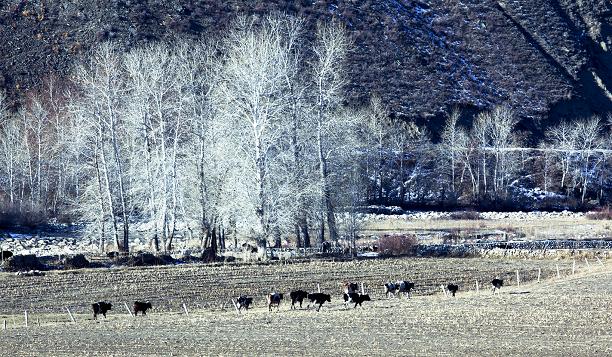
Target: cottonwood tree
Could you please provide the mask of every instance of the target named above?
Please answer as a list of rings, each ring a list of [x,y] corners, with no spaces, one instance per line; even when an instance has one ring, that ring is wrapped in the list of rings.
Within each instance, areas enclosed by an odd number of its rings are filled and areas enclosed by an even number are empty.
[[[558,158],[558,164],[560,167],[561,172],[560,185],[561,189],[564,189],[566,185],[566,179],[569,173],[573,155],[576,148],[576,140],[577,138],[574,126],[567,122],[563,122],[547,130],[545,134],[545,141],[550,147],[555,149],[554,155]]]
[[[292,77],[291,72],[295,70],[292,66],[291,54],[286,43],[285,30],[287,23],[278,17],[271,17],[266,19],[263,26],[259,26],[252,21],[242,19],[236,29],[231,32],[224,44],[225,57],[219,71],[218,85],[213,91],[213,99],[218,111],[217,120],[224,134],[219,143],[224,148],[223,153],[229,163],[228,168],[235,171],[231,176],[241,179],[236,198],[249,208],[256,218],[253,232],[260,243],[265,245],[273,230],[277,228],[286,212],[278,207],[276,203],[287,193],[283,173],[275,171],[284,166],[280,163],[286,160],[287,152],[290,147],[290,138],[286,117],[290,110],[291,100],[286,79]]]
[[[337,23],[319,23],[317,29],[317,36],[313,50],[314,54],[314,60],[311,70],[316,109],[313,117],[318,156],[320,195],[322,210],[321,218],[325,215],[330,239],[333,241],[337,240],[337,233],[330,177],[331,173],[329,163],[330,157],[334,152],[338,143],[334,141],[338,124],[337,119],[334,114],[338,109],[344,97],[344,88],[347,82],[346,61],[351,42],[344,27]],[[324,224],[323,218],[320,223],[322,232]],[[319,243],[323,241],[323,236],[319,234]]]
[[[585,120],[576,121],[574,124],[576,132],[576,140],[577,146],[580,150],[581,165],[578,171],[581,185],[581,202],[585,201],[586,195],[592,181],[595,181],[597,177],[597,167],[601,164],[603,159],[602,155],[597,152],[602,148],[601,131],[601,120],[597,115]]]
[[[461,149],[458,145],[459,143],[459,131],[457,125],[461,114],[458,109],[454,109],[445,124],[441,134],[441,144],[439,147],[440,151],[440,155],[443,161],[448,163],[450,170],[450,188],[452,192],[456,192],[455,184],[456,182],[456,169],[459,153]]]
[[[96,49],[87,63],[79,67],[74,75],[81,92],[80,100],[77,106],[73,106],[74,114],[79,116],[85,125],[83,130],[89,130],[88,134],[93,137],[95,154],[93,164],[99,170],[101,191],[106,196],[108,215],[112,222],[112,227],[116,248],[125,252],[129,251],[129,221],[130,217],[128,192],[126,172],[126,153],[121,147],[121,138],[124,128],[122,113],[124,109],[123,96],[125,94],[124,71],[121,57],[115,45],[111,43],[103,43]],[[120,240],[118,224],[121,217],[122,231],[122,240]]]

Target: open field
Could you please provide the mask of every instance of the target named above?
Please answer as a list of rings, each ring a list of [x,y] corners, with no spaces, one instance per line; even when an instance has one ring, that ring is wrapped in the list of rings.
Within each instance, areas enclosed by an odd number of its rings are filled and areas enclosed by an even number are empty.
[[[494,215],[504,217],[492,219],[485,214],[484,219],[474,220],[456,219],[429,219],[425,218],[415,219],[401,215],[376,216],[365,221],[362,236],[379,236],[383,234],[400,233],[404,234],[411,233],[434,238],[441,237],[450,232],[465,237],[473,238],[479,235],[500,235],[505,233],[510,239],[536,240],[541,239],[591,239],[612,238],[612,222],[608,220],[592,220],[582,215],[571,214],[566,216],[559,214],[542,214],[544,215],[507,213],[505,218],[503,213]]]
[[[323,262],[286,265],[192,266],[49,273],[46,277],[21,278],[1,273],[0,318],[8,321],[8,329],[0,332],[4,352],[14,356],[110,355],[119,356],[160,355],[164,356],[207,355],[387,355],[391,352],[397,355],[606,355],[612,354],[612,268],[593,263],[589,270],[582,262],[576,275],[571,276],[571,262],[467,259],[414,259],[410,258],[341,263]],[[310,310],[290,311],[286,300],[278,312],[269,313],[263,302],[263,294],[269,289],[309,288],[320,281],[321,290],[332,293],[332,303],[323,307],[320,313]],[[374,301],[365,303],[363,308],[345,310],[341,301],[338,282],[343,279],[364,281]],[[417,284],[416,295],[411,299],[384,299],[379,285],[389,277],[413,279]],[[137,298],[149,298],[157,309],[144,318],[131,318],[121,304]],[[256,296],[255,308],[238,316],[223,300],[246,291]],[[494,297],[487,286],[478,293],[474,291],[474,280],[487,281],[498,273],[511,284]],[[106,320],[92,321],[88,309],[89,303],[102,299],[111,300],[115,305]],[[461,289],[456,299],[445,298],[438,285],[452,280],[460,282]],[[518,268],[524,281],[539,269],[547,280],[516,285],[512,277]],[[69,306],[76,315],[76,324],[71,323],[63,306]],[[23,327],[23,311],[30,309],[30,328]],[[191,309],[188,316],[181,312],[182,301]],[[556,279],[556,264],[560,265],[562,278]]]

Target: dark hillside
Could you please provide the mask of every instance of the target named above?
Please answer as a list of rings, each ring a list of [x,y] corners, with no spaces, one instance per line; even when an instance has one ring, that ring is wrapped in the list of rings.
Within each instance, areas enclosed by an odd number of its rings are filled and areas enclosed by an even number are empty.
[[[24,91],[37,85],[49,74],[68,75],[73,63],[85,54],[94,44],[111,39],[130,47],[150,41],[169,40],[177,36],[201,37],[217,36],[237,14],[266,14],[274,10],[305,17],[309,31],[313,30],[317,20],[338,19],[345,23],[355,38],[356,47],[350,61],[352,83],[349,98],[350,102],[360,102],[372,92],[380,93],[395,115],[418,118],[436,129],[453,105],[480,110],[504,102],[512,104],[523,118],[555,121],[561,118],[611,112],[612,56],[609,51],[612,46],[612,10],[606,0],[511,0],[413,1],[409,0],[297,1],[245,1],[109,0],[41,1],[12,0],[0,2],[0,84],[16,102],[22,99]],[[524,120],[523,126],[538,131],[540,120]]]

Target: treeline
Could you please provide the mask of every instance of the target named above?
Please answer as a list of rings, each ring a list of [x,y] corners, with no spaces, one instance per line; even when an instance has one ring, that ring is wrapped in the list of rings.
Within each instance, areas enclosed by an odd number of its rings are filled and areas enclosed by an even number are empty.
[[[598,117],[553,127],[537,149],[524,150],[512,110],[504,106],[478,115],[470,129],[458,125],[459,111],[450,116],[439,143],[433,145],[427,131],[411,123],[389,119],[385,106],[375,94],[365,108],[346,107],[347,55],[353,46],[345,29],[336,23],[320,23],[313,41],[307,41],[300,18],[273,16],[261,21],[241,17],[222,39],[150,45],[124,52],[112,43],[101,44],[66,82],[49,80],[39,92],[30,94],[27,104],[17,113],[9,112],[0,97],[0,195],[4,220],[20,221],[58,219],[86,223],[88,235],[99,238],[100,248],[127,251],[130,234],[145,234],[154,250],[171,250],[176,234],[202,239],[202,247],[225,247],[225,236],[253,238],[261,244],[281,245],[288,236],[300,247],[343,238],[354,242],[359,207],[372,203],[407,205],[435,203],[466,205],[488,201],[509,200],[526,187],[576,197],[581,203],[593,199],[607,200],[610,186],[610,135]]]

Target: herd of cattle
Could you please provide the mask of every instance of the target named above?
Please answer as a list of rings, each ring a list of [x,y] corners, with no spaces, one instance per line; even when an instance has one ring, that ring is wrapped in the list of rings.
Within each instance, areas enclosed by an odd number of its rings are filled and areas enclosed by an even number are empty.
[[[331,302],[331,295],[318,292],[313,294],[302,290],[290,291],[291,306],[290,309],[297,309],[296,304],[298,303],[301,310],[304,299],[309,299],[308,309],[312,303],[318,312],[325,302]],[[347,282],[343,284],[343,298],[346,308],[350,304],[354,304],[354,308],[366,301],[372,301],[368,294],[359,293],[359,284],[352,282]],[[402,296],[409,298],[412,290],[415,286],[414,282],[402,281],[388,282],[384,284],[384,292],[386,297],[397,296]],[[106,319],[106,314],[112,307],[112,303],[102,301],[92,304],[93,314],[93,319],[96,320],[98,315],[103,315]],[[280,304],[284,297],[284,293],[274,292],[266,296],[269,312],[275,307],[279,310]],[[253,303],[253,297],[249,297],[245,295],[241,295],[234,301],[239,312],[243,309],[248,310]],[[151,302],[143,302],[135,301],[133,307],[133,312],[136,317],[140,311],[145,316],[147,310],[152,309]],[[503,285],[503,280],[496,278],[491,281],[493,294],[498,293]],[[454,298],[460,286],[451,283],[446,286],[446,289]]]

